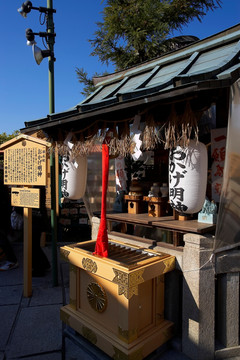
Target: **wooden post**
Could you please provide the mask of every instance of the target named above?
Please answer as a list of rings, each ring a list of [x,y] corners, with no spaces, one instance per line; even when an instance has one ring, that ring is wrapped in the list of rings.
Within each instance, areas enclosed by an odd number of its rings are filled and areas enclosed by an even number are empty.
[[[56,216],[58,220],[59,214],[59,156],[57,146],[55,149],[55,182],[56,200]]]
[[[23,293],[24,297],[30,297],[32,294],[32,208],[24,208],[23,214],[24,216],[24,266],[23,271],[24,285],[24,289]]]

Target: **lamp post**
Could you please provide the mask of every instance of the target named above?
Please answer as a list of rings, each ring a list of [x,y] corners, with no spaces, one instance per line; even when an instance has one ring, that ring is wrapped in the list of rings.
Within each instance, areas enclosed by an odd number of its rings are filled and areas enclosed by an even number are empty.
[[[55,111],[55,106],[54,85],[54,56],[50,56],[48,59],[49,65],[49,110],[50,114],[54,113]],[[48,20],[47,27],[47,31],[49,35],[49,41],[48,42],[49,46],[49,50],[53,53],[55,39],[54,34],[54,30],[53,13],[54,12],[50,11],[48,17],[47,22]],[[52,9],[52,0],[47,0],[47,5],[48,9]],[[52,36],[50,36],[51,33]]]
[[[26,30],[27,45],[32,46],[33,54],[36,61],[39,66],[44,57],[48,57],[48,68],[49,90],[49,114],[53,114],[55,111],[55,100],[54,77],[54,49],[55,37],[53,17],[53,13],[57,13],[55,9],[53,9],[53,4],[52,0],[47,0],[47,7],[34,7],[31,1],[25,1],[17,11],[26,19],[28,13],[32,10],[37,10],[45,16],[43,24],[46,22],[46,32],[35,33],[30,29]],[[51,224],[52,246],[52,254],[53,276],[53,286],[58,285],[57,264],[57,230],[56,207],[55,162],[55,157],[53,152],[51,148],[50,159],[51,185]],[[47,45],[46,50],[42,50],[36,46],[35,35],[37,35],[42,38],[46,40]]]

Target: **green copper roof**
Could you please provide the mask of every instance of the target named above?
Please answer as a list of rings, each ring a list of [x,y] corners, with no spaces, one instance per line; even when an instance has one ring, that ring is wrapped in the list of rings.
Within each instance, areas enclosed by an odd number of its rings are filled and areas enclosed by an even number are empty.
[[[184,89],[185,92],[191,92],[195,85],[195,90],[202,89],[206,83],[211,82],[211,87],[215,87],[229,86],[240,77],[240,24],[207,38],[195,42],[190,45],[134,67],[102,77],[94,78],[94,82],[96,87],[96,91],[83,101],[67,111],[50,115],[47,118],[25,123],[26,128],[38,126],[40,123],[42,128],[51,126],[56,126],[59,124],[80,119],[79,116],[99,114],[106,111],[114,111],[118,105],[129,106],[129,101],[138,100],[143,102],[147,102],[149,97],[159,95],[170,97],[173,91]]]

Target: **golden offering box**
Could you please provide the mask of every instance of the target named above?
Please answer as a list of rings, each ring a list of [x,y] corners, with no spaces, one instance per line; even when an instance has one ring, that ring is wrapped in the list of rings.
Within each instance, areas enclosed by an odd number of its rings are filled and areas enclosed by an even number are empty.
[[[115,241],[109,241],[109,258],[93,255],[96,241],[92,241],[68,245],[61,247],[61,256],[70,263],[70,303],[61,308],[61,320],[98,347],[114,359],[129,359],[141,360],[171,338],[173,334],[173,323],[164,319],[164,274],[175,268],[175,257],[170,255],[154,251],[137,246],[129,245]]]

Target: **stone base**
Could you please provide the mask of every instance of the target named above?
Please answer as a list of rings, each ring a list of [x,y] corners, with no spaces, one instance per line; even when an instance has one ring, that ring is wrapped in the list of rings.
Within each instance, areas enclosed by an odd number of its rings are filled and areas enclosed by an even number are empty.
[[[215,276],[212,265],[210,261],[210,257],[213,251],[213,238],[192,234],[186,234],[184,237],[185,244],[183,254],[183,302],[182,307],[183,311],[182,322],[183,326],[182,333],[182,352],[191,359],[204,360],[213,360],[215,348],[215,287]]]
[[[240,346],[234,346],[236,347],[226,348],[220,349],[215,351],[215,359],[227,359],[229,358],[238,360],[239,358],[240,360]]]

